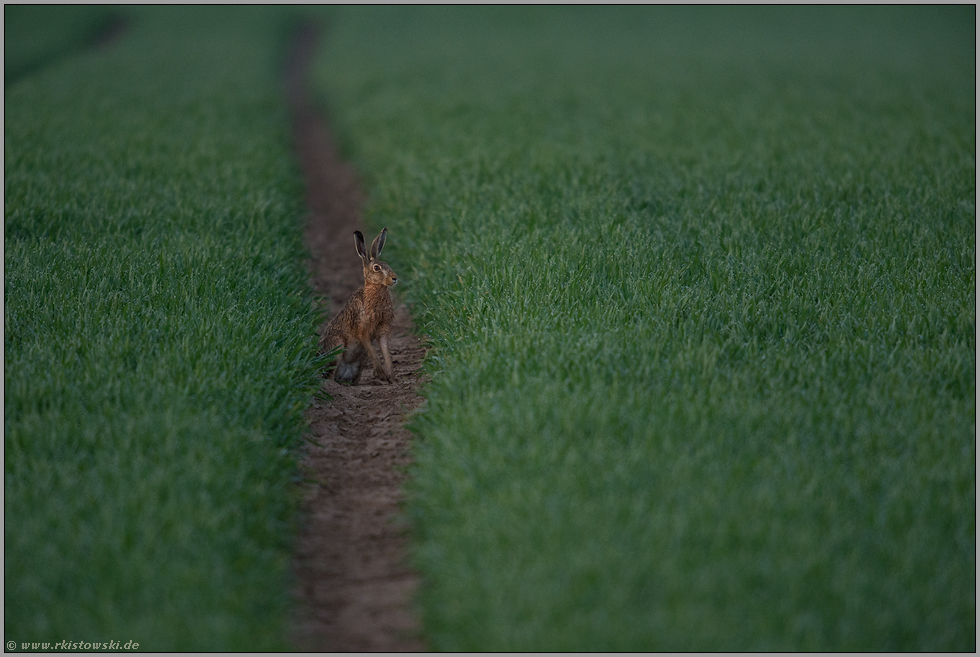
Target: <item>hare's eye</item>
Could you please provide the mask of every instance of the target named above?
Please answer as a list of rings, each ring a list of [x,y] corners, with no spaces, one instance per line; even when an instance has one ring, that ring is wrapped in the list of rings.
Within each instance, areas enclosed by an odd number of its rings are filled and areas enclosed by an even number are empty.
[[[374,265],[374,271],[381,271],[381,268],[378,264]]]

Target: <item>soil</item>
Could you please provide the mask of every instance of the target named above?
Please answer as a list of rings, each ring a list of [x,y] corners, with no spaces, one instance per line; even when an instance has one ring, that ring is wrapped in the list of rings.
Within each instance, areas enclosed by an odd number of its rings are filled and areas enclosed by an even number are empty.
[[[348,386],[325,379],[321,388],[334,399],[316,402],[306,411],[310,429],[300,468],[309,483],[303,485],[302,520],[293,565],[297,583],[297,613],[291,638],[297,648],[316,651],[363,652],[424,651],[424,646],[411,606],[418,577],[407,564],[407,525],[399,512],[412,434],[404,427],[405,417],[420,405],[419,387],[424,346],[414,332],[407,309],[396,299],[395,321],[390,343],[395,379],[392,385],[379,384],[369,364],[361,377],[361,386]],[[332,317],[363,282],[362,266],[354,248],[353,230],[364,232],[360,212],[363,197],[354,170],[340,159],[328,126],[315,108],[306,85],[306,72],[320,38],[320,29],[307,26],[298,32],[286,67],[285,84],[293,118],[295,144],[305,180],[309,218],[304,235],[311,256],[307,263],[311,282]],[[398,235],[389,233],[387,249],[397,249]]]

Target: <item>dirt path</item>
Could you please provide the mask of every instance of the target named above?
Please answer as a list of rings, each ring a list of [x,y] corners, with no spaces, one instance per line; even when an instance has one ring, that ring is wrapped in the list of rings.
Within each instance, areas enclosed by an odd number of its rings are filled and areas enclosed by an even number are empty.
[[[322,483],[304,485],[303,519],[294,559],[299,609],[292,638],[297,648],[319,651],[420,651],[424,649],[410,605],[418,577],[406,566],[406,527],[397,523],[411,435],[403,426],[405,415],[422,401],[417,392],[424,347],[412,333],[408,311],[396,300],[396,321],[390,346],[396,379],[395,385],[376,385],[372,368],[366,369],[360,386],[344,386],[326,379],[322,387],[334,400],[316,402],[306,413],[312,429],[301,468],[308,478]],[[353,230],[364,230],[359,216],[362,197],[353,169],[339,159],[329,129],[316,112],[305,83],[306,72],[319,40],[318,30],[307,28],[298,33],[287,67],[286,86],[293,116],[295,144],[305,178],[307,202],[311,214],[304,235],[313,258],[307,263],[315,291],[329,301],[331,317],[363,282],[362,267],[354,249]],[[398,249],[398,235],[389,233],[387,251]]]

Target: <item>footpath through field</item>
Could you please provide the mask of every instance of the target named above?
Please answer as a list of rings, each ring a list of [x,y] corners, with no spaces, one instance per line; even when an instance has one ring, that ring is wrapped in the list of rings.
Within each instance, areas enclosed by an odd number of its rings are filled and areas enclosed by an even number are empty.
[[[408,606],[418,578],[405,564],[405,531],[396,521],[411,435],[403,425],[404,416],[422,401],[417,392],[424,347],[412,333],[410,317],[404,305],[398,305],[391,348],[396,380],[392,385],[374,386],[373,371],[364,374],[361,386],[344,386],[327,379],[323,386],[333,400],[316,402],[306,411],[311,430],[301,467],[310,484],[304,493],[303,518],[295,558],[299,611],[293,639],[302,648],[320,651],[418,651],[423,648]],[[305,83],[306,72],[319,40],[319,31],[307,26],[297,34],[286,72],[286,86],[293,118],[295,141],[303,172],[310,215],[304,236],[311,255],[308,265],[313,288],[325,299],[330,318],[363,282],[362,271],[354,249],[353,230],[363,228],[360,215],[362,195],[353,170],[339,158],[327,125],[316,113]],[[390,242],[397,249],[397,234]]]

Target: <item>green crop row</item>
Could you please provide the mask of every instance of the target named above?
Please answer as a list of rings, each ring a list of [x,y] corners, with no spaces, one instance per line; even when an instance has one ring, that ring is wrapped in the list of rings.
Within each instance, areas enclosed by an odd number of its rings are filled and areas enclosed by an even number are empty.
[[[390,228],[386,255],[400,274],[421,331],[432,339],[426,409],[418,419],[411,501],[425,631],[434,648],[444,650],[975,650],[975,18],[973,8],[721,7],[421,8],[336,9],[315,79],[345,149],[368,181],[370,222]]]
[[[264,8],[130,8],[127,34],[108,51],[80,50],[20,78],[5,88],[4,275],[5,639],[16,641],[134,641],[149,650],[264,650],[284,647],[290,602],[290,560],[295,507],[295,457],[291,452],[303,430],[302,412],[317,384],[316,316],[301,263],[302,187],[290,149],[290,132],[277,69],[288,37],[288,11]],[[76,9],[67,9],[34,31],[71,44],[89,33],[83,22],[64,28]],[[5,11],[7,37],[18,29]]]

